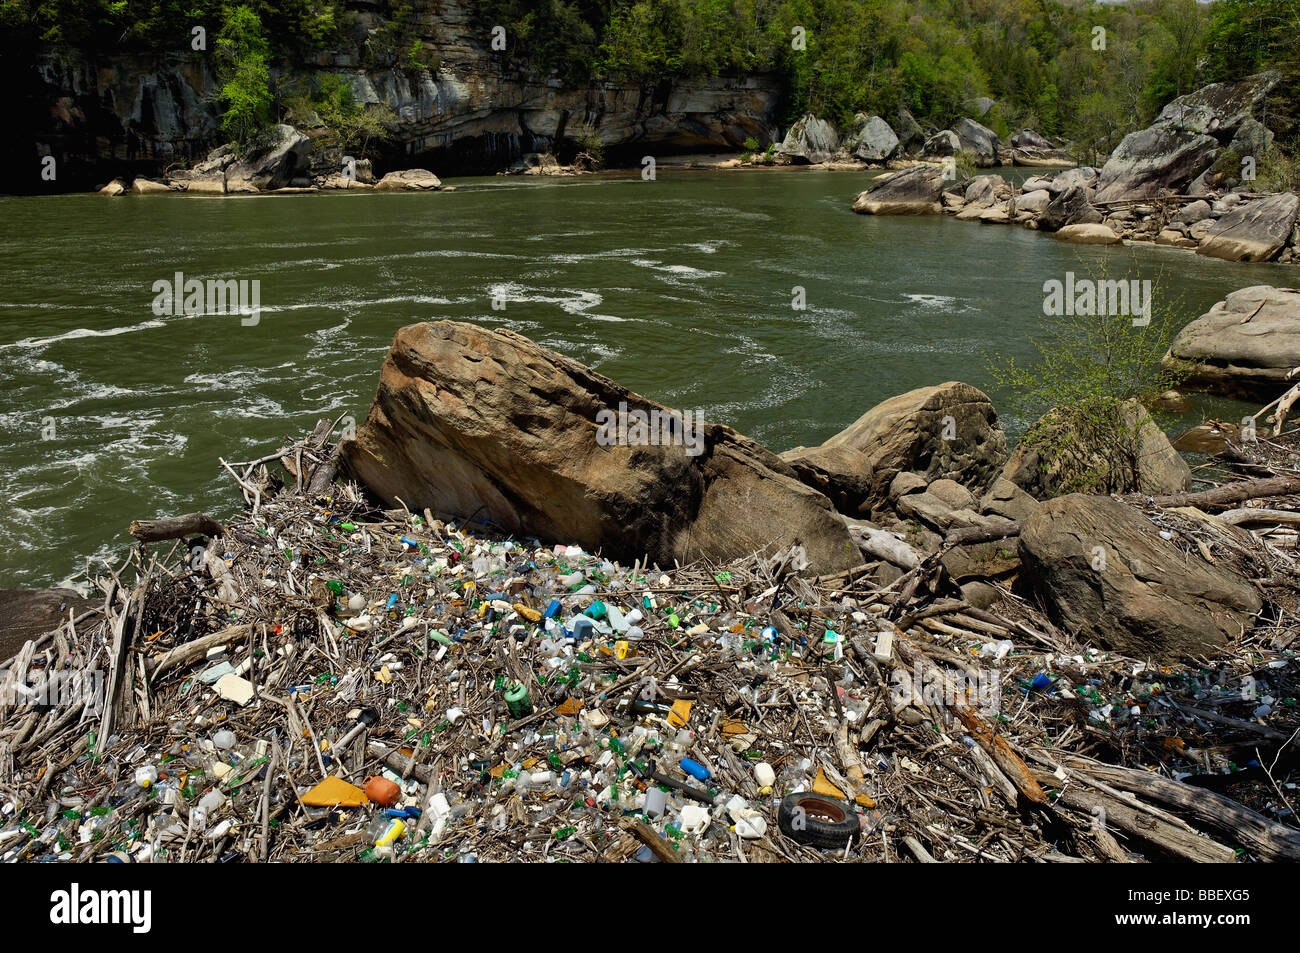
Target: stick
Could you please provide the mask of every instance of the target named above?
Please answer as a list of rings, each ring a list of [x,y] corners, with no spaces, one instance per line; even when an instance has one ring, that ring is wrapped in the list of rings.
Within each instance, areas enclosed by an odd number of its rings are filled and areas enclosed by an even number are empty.
[[[201,511],[176,517],[169,517],[152,520],[136,520],[131,523],[129,529],[130,535],[143,543],[154,542],[199,534],[211,537],[223,535],[224,528]]]

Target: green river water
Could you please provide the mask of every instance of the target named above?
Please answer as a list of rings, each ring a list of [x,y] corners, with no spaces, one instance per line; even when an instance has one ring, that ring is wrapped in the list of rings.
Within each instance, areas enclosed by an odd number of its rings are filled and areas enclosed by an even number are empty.
[[[42,586],[75,580],[87,562],[123,552],[129,520],[203,509],[218,517],[232,513],[239,497],[216,461],[250,459],[309,429],[318,417],[366,414],[392,333],[408,323],[447,318],[508,327],[594,367],[650,398],[733,426],[776,450],[822,441],[883,399],[918,386],[958,378],[985,389],[1005,407],[984,366],[987,350],[1027,357],[1041,325],[1044,280],[1095,273],[1109,255],[1108,277],[1158,278],[1189,321],[1236,287],[1287,280],[1281,266],[1231,264],[1150,246],[1107,250],[1067,245],[1026,229],[954,221],[949,217],[873,218],[849,210],[870,173],[799,171],[724,173],[661,170],[655,182],[620,174],[561,179],[488,178],[456,180],[453,194],[334,194],[227,198],[60,196],[0,199],[0,391],[0,586]],[[232,316],[156,316],[152,286],[180,271],[187,277],[260,280],[262,315],[253,327]],[[1240,413],[1232,404],[1199,400],[1190,415]],[[805,288],[807,310],[790,307],[795,285]],[[1004,413],[1003,424],[1013,433],[1026,423]]]

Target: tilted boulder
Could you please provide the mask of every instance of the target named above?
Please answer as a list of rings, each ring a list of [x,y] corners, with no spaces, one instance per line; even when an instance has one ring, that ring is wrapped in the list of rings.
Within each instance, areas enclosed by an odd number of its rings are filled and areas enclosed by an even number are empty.
[[[990,399],[980,390],[962,382],[949,382],[917,389],[882,402],[819,447],[820,451],[853,450],[862,463],[857,475],[867,481],[871,491],[867,506],[877,508],[888,502],[891,484],[900,473],[911,471],[929,483],[944,477],[955,481],[978,495],[996,478],[1007,458],[1006,441]]]
[[[1132,399],[1124,405],[1123,431],[1117,425],[1095,424],[1090,419],[1070,420],[1054,409],[1034,424],[1009,457],[1002,476],[1038,499],[1074,492],[1143,492],[1155,495],[1185,491],[1190,481],[1190,468],[1141,404]]]
[[[953,124],[952,131],[958,138],[961,150],[973,154],[976,164],[983,167],[996,165],[998,160],[999,137],[990,129],[971,119],[962,117]]]
[[[1040,231],[1054,232],[1071,225],[1101,223],[1104,216],[1090,203],[1088,192],[1082,185],[1075,185],[1054,197],[1038,217],[1038,227]]]
[[[1184,191],[1212,166],[1222,147],[1229,145],[1235,135],[1280,80],[1279,74],[1269,72],[1250,77],[1234,84],[1213,84],[1169,102],[1149,128],[1128,134],[1111,155],[1101,171],[1096,201],[1103,203],[1157,197],[1162,190]]]
[[[368,418],[342,446],[343,468],[385,501],[471,523],[485,521],[509,533],[577,544],[623,560],[648,557],[662,565],[704,559],[726,561],[758,550],[803,545],[814,572],[838,571],[860,562],[855,544],[825,496],[802,483],[779,457],[725,426],[672,417],[672,412],[580,364],[508,330],[491,331],[472,324],[442,321],[402,327],[393,340]],[[638,429],[635,415],[621,435],[614,427],[621,406],[630,414],[642,411],[659,427]]]
[[[1191,363],[1194,369],[1184,384],[1195,388],[1258,401],[1271,401],[1296,382],[1287,378],[1288,373],[1300,365],[1300,290],[1259,285],[1236,290],[1181,330],[1171,344],[1165,360]]]
[[[845,139],[844,148],[855,157],[867,162],[879,162],[891,158],[899,149],[899,138],[885,120],[879,116],[860,113],[855,117],[854,131]]]
[[[1294,193],[1285,192],[1242,204],[1225,214],[1209,230],[1197,249],[1198,254],[1232,261],[1267,262],[1277,257],[1290,241],[1300,207],[1300,201]]]
[[[853,211],[863,214],[888,215],[913,214],[938,214],[942,211],[941,198],[944,186],[943,172],[940,168],[926,165],[918,165],[894,174],[883,176],[872,182],[867,189],[858,195],[853,205]]]
[[[794,123],[789,130],[784,140],[775,152],[776,156],[795,163],[822,163],[828,161],[839,147],[839,140],[834,125],[809,113]]]
[[[225,167],[227,192],[250,190],[265,191],[287,187],[307,169],[312,140],[291,126],[281,123],[256,136],[237,159]]]
[[[942,157],[953,156],[962,150],[962,144],[956,133],[950,130],[942,130],[926,139],[921,153],[926,156]]]
[[[1258,592],[1249,582],[1162,538],[1158,529],[1135,508],[1108,497],[1073,494],[1046,502],[1024,525],[1018,542],[1023,575],[1053,621],[1084,641],[1135,657],[1171,661],[1183,656],[1207,654],[1250,629],[1262,603]]]

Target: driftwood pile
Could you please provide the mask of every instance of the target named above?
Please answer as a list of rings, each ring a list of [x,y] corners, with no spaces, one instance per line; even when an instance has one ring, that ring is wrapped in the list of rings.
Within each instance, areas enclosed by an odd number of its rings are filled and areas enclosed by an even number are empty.
[[[1080,645],[1010,590],[988,611],[966,604],[933,554],[886,587],[873,583],[870,563],[834,576],[804,577],[797,548],[722,565],[622,567],[575,548],[499,538],[489,526],[443,524],[431,514],[375,508],[354,486],[336,484],[328,421],[308,439],[260,460],[225,465],[244,494],[247,510],[225,526],[200,514],[132,525],[139,544],[121,568],[98,581],[105,604],[29,644],[0,674],[0,859],[21,860],[477,861],[1110,861],[1300,860],[1295,782],[1300,775],[1296,605],[1278,597],[1258,627],[1219,656],[1163,667]],[[1252,520],[1194,519],[1186,502],[1144,501],[1144,509],[1189,548],[1212,545],[1269,570],[1268,583],[1295,588],[1295,520],[1278,520],[1256,535],[1233,530]],[[841,849],[819,850],[778,825],[778,801],[800,789],[840,800],[860,821]],[[371,776],[386,776],[399,790],[392,808],[347,798]],[[344,782],[333,803],[322,803],[316,786],[330,777]],[[664,812],[645,813],[646,792],[664,786]],[[63,688],[31,702],[32,684]],[[99,692],[66,690],[79,679]],[[704,769],[689,777],[683,757]]]

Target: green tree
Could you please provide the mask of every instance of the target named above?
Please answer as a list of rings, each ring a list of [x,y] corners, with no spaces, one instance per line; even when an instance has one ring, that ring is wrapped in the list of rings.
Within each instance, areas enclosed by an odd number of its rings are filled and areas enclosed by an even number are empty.
[[[269,44],[263,32],[261,20],[250,6],[241,5],[227,9],[216,43],[220,77],[222,81],[220,97],[225,106],[222,116],[222,127],[235,143],[244,143],[270,122],[272,99],[269,76]]]

